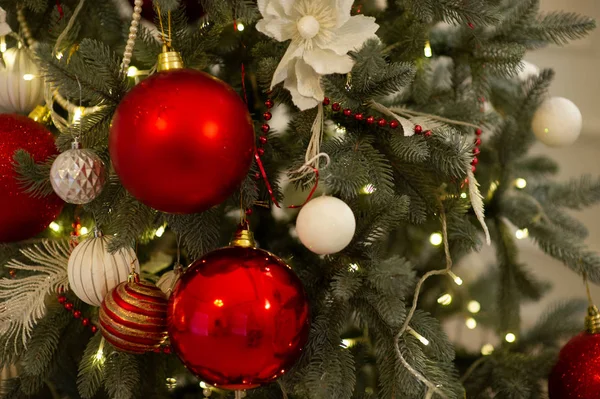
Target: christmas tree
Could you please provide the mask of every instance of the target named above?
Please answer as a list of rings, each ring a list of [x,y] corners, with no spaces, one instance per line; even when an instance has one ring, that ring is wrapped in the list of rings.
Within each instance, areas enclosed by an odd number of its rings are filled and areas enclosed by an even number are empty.
[[[536,140],[550,146],[569,146],[581,132],[582,115],[568,99],[548,96],[553,70],[525,70],[524,53],[550,44],[562,45],[584,36],[596,26],[592,19],[571,13],[539,13],[539,0],[132,0],[0,0],[0,49],[2,53],[0,107],[0,359],[4,368],[1,398],[428,398],[598,398],[600,315],[594,305],[573,301],[552,306],[531,330],[521,328],[520,304],[541,299],[549,288],[520,261],[515,236],[528,239],[590,283],[600,283],[600,257],[585,247],[586,227],[567,213],[600,202],[600,181],[587,176],[562,183],[553,179],[559,167],[550,157],[529,154]],[[456,314],[466,315],[469,328],[478,325],[493,331],[497,342],[473,353],[450,341],[441,324]],[[496,260],[478,280],[464,282],[452,267],[489,244],[495,249]]]

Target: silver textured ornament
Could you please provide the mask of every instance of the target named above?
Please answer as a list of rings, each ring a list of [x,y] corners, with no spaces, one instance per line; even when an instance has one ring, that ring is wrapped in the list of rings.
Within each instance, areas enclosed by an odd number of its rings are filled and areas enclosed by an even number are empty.
[[[100,157],[91,150],[87,149],[82,149],[79,142],[76,138],[71,149],[60,154],[53,163],[50,174],[50,178],[52,186],[57,195],[67,203],[76,204],[85,204],[90,202],[96,198],[101,192],[106,181],[106,169],[104,164]]]

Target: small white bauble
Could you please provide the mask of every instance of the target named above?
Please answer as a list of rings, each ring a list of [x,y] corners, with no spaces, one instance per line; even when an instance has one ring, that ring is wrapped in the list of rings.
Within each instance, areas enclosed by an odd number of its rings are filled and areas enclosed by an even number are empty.
[[[128,280],[129,274],[133,267],[139,274],[139,265],[136,254],[131,248],[121,249],[113,254],[108,251],[108,246],[113,236],[103,236],[99,231],[95,237],[86,240],[76,246],[70,256],[68,263],[68,279],[71,290],[83,301],[94,306],[101,306],[105,295],[119,284]]]
[[[575,142],[579,136],[582,128],[582,116],[577,106],[571,101],[565,98],[559,97],[552,97],[545,100],[535,112],[532,123],[532,129],[536,137],[545,144],[552,147],[561,147],[569,145]]]
[[[158,281],[156,285],[166,296],[168,298],[171,296],[173,288],[179,279],[183,271],[183,267],[180,265],[176,265],[174,269],[163,274]]]
[[[531,77],[535,77],[539,76],[540,72],[540,71],[539,67],[534,64],[524,60],[520,62],[520,69],[517,76],[520,81],[525,81],[529,79]]]
[[[301,209],[296,222],[296,231],[301,242],[310,250],[315,253],[323,255],[336,253],[344,249],[351,242],[355,232],[356,224],[354,215],[350,207],[340,199],[328,196],[324,196],[313,199],[309,202]]]
[[[6,67],[0,69],[0,113],[11,113],[28,114],[44,101],[44,82],[36,65],[30,56],[28,48],[11,48],[2,54]]]
[[[85,204],[91,202],[99,195],[103,188],[106,181],[106,172],[104,164],[100,157],[90,149],[82,149],[78,140],[75,140],[71,149],[60,154],[53,163],[50,174],[50,180],[53,188],[57,195],[67,203],[76,204]]]

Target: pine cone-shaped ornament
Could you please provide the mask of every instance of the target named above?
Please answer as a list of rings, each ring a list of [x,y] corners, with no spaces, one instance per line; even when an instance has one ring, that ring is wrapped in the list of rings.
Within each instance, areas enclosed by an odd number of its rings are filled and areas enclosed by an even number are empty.
[[[128,282],[122,283],[112,290],[104,299],[99,315],[101,333],[105,339],[120,351],[136,354],[141,354],[156,349],[164,343],[167,337],[167,299],[161,290],[156,285],[140,281],[138,273],[132,273]]]
[[[52,166],[50,174],[50,178],[52,186],[57,195],[65,201],[72,204],[85,204],[94,200],[101,192],[106,182],[106,169],[104,163],[96,153],[89,149],[82,149],[79,140],[75,139],[70,150],[65,151],[57,157]]]

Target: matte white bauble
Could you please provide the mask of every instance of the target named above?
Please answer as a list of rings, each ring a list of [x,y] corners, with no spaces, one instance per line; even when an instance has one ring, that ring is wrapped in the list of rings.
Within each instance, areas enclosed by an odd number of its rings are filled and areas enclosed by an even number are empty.
[[[119,284],[128,280],[129,274],[133,266],[139,274],[139,264],[135,252],[130,248],[123,248],[114,253],[108,252],[108,246],[113,237],[97,233],[95,237],[86,240],[76,246],[70,256],[68,263],[68,276],[70,288],[80,300],[94,306],[101,306],[104,296]]]
[[[161,276],[156,285],[166,296],[168,299],[171,295],[173,290],[183,271],[183,267],[180,265],[176,265],[174,269],[170,271],[166,272]]]
[[[327,196],[323,196],[314,199],[309,202],[301,209],[296,222],[296,231],[301,242],[310,250],[315,253],[323,255],[336,253],[344,249],[351,242],[355,232],[356,226],[355,217],[350,207],[344,202],[338,198]]]
[[[44,100],[44,81],[40,74],[36,65],[30,56],[28,48],[22,47],[20,48],[11,48],[2,54],[6,65],[5,69],[0,67],[0,113],[10,113],[29,114],[38,105],[42,104]]]
[[[559,97],[551,97],[544,101],[535,112],[532,123],[532,129],[536,137],[545,144],[551,147],[561,147],[569,145],[575,142],[581,133],[582,125],[582,116],[577,106],[571,101],[565,98]]]
[[[540,75],[540,71],[539,67],[534,64],[524,60],[520,62],[520,69],[517,76],[520,81],[525,81],[532,77],[536,77]]]

